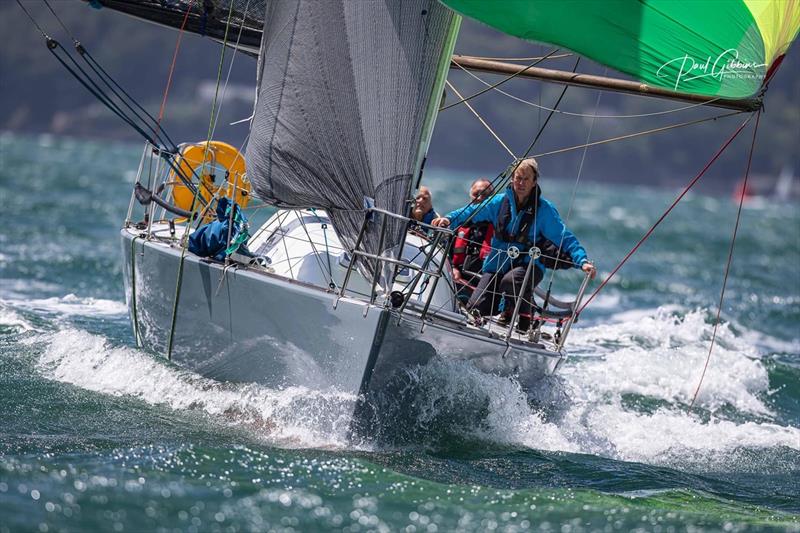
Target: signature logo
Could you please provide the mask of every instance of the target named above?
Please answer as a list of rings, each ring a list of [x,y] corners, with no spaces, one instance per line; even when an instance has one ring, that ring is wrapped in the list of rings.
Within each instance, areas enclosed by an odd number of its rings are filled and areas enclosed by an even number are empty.
[[[657,78],[668,78],[673,75],[673,70],[678,69],[674,80],[673,89],[677,91],[681,84],[706,77],[711,77],[721,81],[726,77],[747,78],[754,78],[759,76],[758,69],[765,67],[767,63],[758,63],[750,61],[740,61],[738,50],[732,48],[724,51],[715,58],[709,56],[703,60],[697,60],[687,54],[665,62],[656,72]]]

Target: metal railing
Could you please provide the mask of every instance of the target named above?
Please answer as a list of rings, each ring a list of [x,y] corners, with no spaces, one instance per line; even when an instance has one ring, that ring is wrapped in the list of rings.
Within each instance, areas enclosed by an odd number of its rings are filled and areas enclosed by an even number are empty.
[[[378,286],[385,266],[392,265],[391,274],[385,280],[382,289],[386,296],[383,303],[385,307],[391,306],[397,309],[397,313],[402,316],[421,279],[426,276],[433,280],[433,284],[425,301],[421,315],[424,320],[435,292],[438,282],[443,276],[443,269],[446,262],[447,253],[455,233],[450,229],[431,226],[379,208],[369,208],[365,214],[365,218],[355,243],[343,282],[339,289],[334,304],[335,309],[340,298],[344,297],[354,269],[358,269],[359,258],[368,263],[372,260],[371,283],[369,303],[374,305],[378,296]],[[430,244],[421,264],[403,259],[409,229],[420,228],[426,231]],[[371,253],[362,249],[364,238],[376,218],[380,219],[379,237],[376,253]],[[384,250],[387,227],[390,220],[398,222],[403,229],[400,243]],[[399,272],[407,269],[417,273],[403,291],[391,291]],[[437,254],[441,254],[441,259],[433,270],[430,266]],[[397,254],[392,253],[397,248]]]
[[[333,305],[337,306],[339,299],[345,296],[353,271],[358,269],[359,259],[369,263],[371,270],[366,278],[370,280],[371,286],[367,303],[376,304],[381,273],[387,265],[393,267],[391,276],[386,279],[383,287],[384,307],[392,306],[399,322],[424,277],[432,281],[426,295],[420,290],[419,316],[424,326],[426,318],[436,317],[438,310],[431,311],[431,305],[439,282],[445,275],[444,271],[456,233],[448,228],[436,227],[412,220],[406,217],[377,208],[372,208],[367,211],[364,222],[358,235],[344,279]],[[578,319],[577,313],[591,277],[588,273],[584,274],[574,301],[564,302],[551,297],[549,293],[537,288],[528,289],[536,261],[543,253],[535,246],[524,252],[513,246],[506,250],[494,250],[508,255],[511,262],[526,253],[530,256],[519,295],[515,295],[515,304],[507,328],[502,336],[508,345],[512,342],[528,342],[540,345],[543,341],[549,341],[554,351],[561,353],[574,322]],[[417,229],[424,231],[423,237],[429,241],[420,263],[403,259],[403,252],[409,232],[405,231],[399,245],[384,250],[388,220],[398,221],[410,230]],[[523,300],[531,305],[531,322],[526,334],[514,335],[514,329],[520,317]],[[364,239],[372,224],[381,224],[371,229],[378,232],[378,247],[375,254],[364,250]],[[465,322],[491,333],[491,320],[477,319],[466,310],[462,309]],[[416,273],[402,290],[391,291],[400,272],[406,270]],[[551,335],[542,330],[543,325],[549,322],[555,322],[555,333]],[[534,300],[534,293],[543,298],[543,307],[538,307]],[[457,290],[453,288],[453,299]],[[558,309],[553,312],[549,307]]]

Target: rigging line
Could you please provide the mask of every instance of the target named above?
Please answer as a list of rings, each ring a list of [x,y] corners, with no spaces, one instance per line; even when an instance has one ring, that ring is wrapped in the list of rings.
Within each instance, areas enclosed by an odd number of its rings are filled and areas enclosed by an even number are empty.
[[[150,144],[155,147],[156,145],[155,139],[147,133],[105,93],[68,52],[54,39],[48,37],[47,44],[47,48],[68,72],[88,91],[100,102],[138,133]],[[70,61],[74,68],[69,65],[59,53],[59,52]],[[182,172],[176,171],[182,180],[187,179],[182,176]],[[194,185],[184,182],[191,190]],[[135,116],[136,113],[131,109]]]
[[[586,144],[582,153],[577,174],[564,224],[565,228],[568,228],[576,197],[579,183],[581,178],[586,156],[588,151],[588,144],[590,140],[595,122],[594,118],[591,119],[587,135]],[[562,231],[562,233],[556,257],[560,256],[563,246],[565,235]],[[552,286],[555,274],[555,268],[551,272],[548,289],[548,294]],[[595,113],[597,112],[602,93],[603,92],[599,91],[595,103]]]
[[[54,38],[48,46],[51,50],[57,45],[81,73],[84,77],[96,90],[103,98],[94,93],[95,97],[109,107],[113,106],[112,111],[132,127],[136,129],[133,123],[137,119],[142,126],[150,130],[155,137],[146,136],[146,140],[157,139],[165,145],[170,145],[173,150],[177,148],[161,126],[156,123],[155,127],[130,105],[129,101],[138,107],[152,122],[156,121],[109,75],[89,53],[83,45],[72,36],[52,9],[48,3],[48,6],[75,44],[75,48],[79,56],[83,58],[96,76],[111,92],[120,103],[115,102],[98,84],[72,57]],[[125,106],[130,112],[132,116],[122,110],[119,103]],[[114,86],[116,86],[127,98],[123,98]],[[73,76],[77,76],[75,71],[70,70]],[[162,137],[159,131],[164,134],[167,142]]]
[[[177,146],[160,124],[161,115],[157,121],[109,75],[69,30],[47,0],[43,1],[69,37],[73,40],[76,50],[92,69],[97,76],[112,92],[121,103],[125,105],[142,124],[150,129],[157,139],[170,147],[173,152],[177,152]],[[100,88],[65,50],[62,46],[62,51],[95,88],[97,92],[92,91],[82,80],[78,79],[91,93],[140,134],[151,144],[155,146],[155,139],[144,133],[122,109]],[[170,162],[169,164],[187,187],[192,191],[193,187],[186,176]],[[135,110],[131,106],[128,101],[132,102],[151,121],[155,123],[155,128]],[[49,39],[53,44],[48,43],[48,47],[52,52],[55,46],[60,46],[59,42]],[[65,68],[77,78],[77,74],[64,63],[60,58],[56,56]],[[126,97],[125,99],[115,90],[114,85]]]
[[[756,115],[756,119],[743,182],[742,194],[740,196],[738,208],[734,227],[729,249],[715,320],[708,353],[701,375],[688,409],[691,410],[694,405],[705,377],[712,353],[720,321],[721,311],[733,257],[737,235],[740,224],[743,204],[751,166],[761,114],[760,109]]]
[[[202,182],[202,173],[205,167],[210,149],[211,136],[213,129],[216,103],[218,95],[227,42],[228,31],[230,27],[230,22],[233,9],[233,2],[231,2],[229,10],[226,28],[222,44],[221,54],[217,72],[217,77],[214,97],[211,108],[211,114],[208,132],[203,154],[203,159],[200,167],[201,171],[198,177],[198,186],[197,191],[199,192],[200,187],[204,187],[212,193],[213,197],[204,208],[209,209],[214,199],[216,199],[218,192],[212,192],[208,186]],[[181,259],[182,264],[186,248],[188,244],[188,232],[191,226],[191,219],[184,233],[184,238]],[[201,195],[195,193],[192,205],[192,216],[194,216],[197,210],[198,197],[200,197],[200,202],[204,203]],[[203,217],[200,217],[197,223],[197,228],[202,223]]]
[[[41,28],[34,18],[21,2],[20,0],[16,0],[16,2],[32,23],[39,32],[46,40],[50,39],[49,35]]]
[[[310,244],[318,266],[323,274],[325,273],[325,267],[320,257],[321,253],[317,250],[316,245],[311,236],[305,223],[304,217],[301,214],[298,218],[306,237],[306,242]],[[333,283],[333,277],[332,270],[328,268],[329,283]],[[310,211],[317,219],[321,221],[320,217],[316,213],[315,211]],[[326,251],[328,254],[328,260],[330,261],[329,253]]]
[[[181,26],[179,30],[174,51],[162,100],[157,120],[159,126],[164,115],[168,95],[172,80],[177,58],[181,43],[182,38],[189,14],[194,4],[194,0],[190,0],[187,6]]]
[[[217,112],[217,117],[214,121],[214,126],[209,138],[213,138],[224,101],[233,67],[238,50],[244,26],[240,25],[235,47],[233,50],[233,55],[231,59],[223,88],[221,100]],[[247,1],[242,17],[243,21],[246,16],[249,8],[250,0]]]
[[[279,230],[284,238],[280,238],[284,246],[284,250],[285,256],[291,279],[295,279],[293,272],[291,259],[292,258],[289,253],[288,246],[286,242],[287,231],[283,227],[283,221],[290,215],[288,214],[293,212],[287,210],[285,213],[284,219],[282,220],[280,216],[278,218],[278,222]],[[298,216],[295,211],[295,216]]]
[[[141,105],[112,77],[107,72],[79,42],[80,49],[78,50],[80,54],[87,62],[104,82],[121,101],[132,111],[136,113],[114,88],[115,87],[134,105],[148,118],[151,124],[155,124],[155,128],[151,125],[149,125],[150,130],[161,140],[167,140],[163,144],[174,152],[178,150],[177,146],[165,130],[147,110]],[[147,125],[147,121],[140,114],[137,118]],[[163,133],[163,139],[160,137]]]
[[[54,39],[48,38],[47,45],[48,49],[67,71],[96,98],[111,111],[137,132],[152,145],[156,145],[155,139],[151,135],[147,133],[108,96],[65,49]],[[69,65],[59,54],[59,49],[61,54],[68,59],[74,68]]]
[[[549,112],[544,122],[540,127],[538,132],[520,160],[516,164],[511,174],[511,178],[522,160],[528,157],[531,151],[539,139],[558,108],[566,93],[570,85],[565,85],[554,105],[553,110]],[[534,228],[534,238],[538,231],[538,215],[539,211],[538,202],[534,208],[534,218],[533,222]],[[578,56],[572,71],[576,72],[580,62],[581,58],[582,57]],[[530,194],[535,194],[535,189]],[[537,177],[537,188],[538,186],[538,174]]]
[[[509,148],[478,113],[469,102],[463,100],[463,96],[461,94],[452,84],[449,80],[445,80],[446,85],[455,93],[457,97],[461,99],[467,107],[487,130],[500,144],[509,154],[513,158],[517,158]]]
[[[576,313],[578,315],[591,303],[596,296],[607,284],[627,261],[650,236],[656,228],[668,215],[712,165],[721,155],[746,126],[752,118],[752,113],[737,129],[707,163],[697,176],[695,176],[674,201],[651,227],[639,241],[595,290]]]
[[[527,149],[521,159],[527,158],[533,148],[540,138],[549,122],[555,113],[567,91],[570,85],[565,85],[562,90],[553,108],[549,113],[543,124],[541,126],[537,134]],[[581,59],[579,55],[572,70],[575,73],[576,71]]]
[[[536,158],[563,153],[579,149],[618,141],[661,132],[682,127],[689,126],[745,113],[742,111],[732,111],[717,115],[680,123],[637,132],[614,137],[592,142],[535,154],[531,156]]]
[[[469,96],[466,98],[448,105],[441,107],[438,112],[440,112],[465,102],[485,93],[514,78],[540,63],[554,54],[560,49],[556,48],[551,51],[551,52],[511,75],[506,77],[495,84]]]
[[[214,97],[211,106],[211,112],[209,125],[201,169],[206,167],[205,166],[209,152],[209,147],[214,129],[216,118],[215,114],[219,89],[227,44],[228,40],[228,36],[234,3],[231,2],[229,9],[221,50],[220,60],[218,66]]]
[[[217,99],[219,95],[219,91],[228,39],[228,35],[233,9],[234,2],[231,2],[226,23],[226,27],[222,43],[222,48],[218,67],[216,83],[214,97],[212,101],[210,122],[207,139],[207,143],[211,141],[218,114],[216,114]]]
[[[30,14],[24,7],[19,0],[16,0],[18,4],[36,27],[45,38],[47,42],[48,49],[67,71],[94,96],[109,109],[146,139],[151,145],[156,146],[153,138],[142,130],[118,105],[111,100],[90,76],[86,73],[69,53],[55,40],[49,37],[39,26]],[[85,78],[78,76],[78,72],[68,65],[56,52],[59,48],[63,54]],[[193,186],[183,175],[183,173],[170,164],[187,187],[191,190]],[[146,124],[147,121],[143,120],[115,91],[115,94],[134,114],[139,120]],[[57,15],[50,8],[56,18],[60,21]],[[108,85],[107,80],[102,81]],[[65,31],[69,32],[64,25]],[[159,135],[153,130],[157,137]],[[86,50],[81,47],[82,50]]]
[[[476,59],[486,60],[503,61],[529,61],[545,59],[548,58],[543,56],[525,57],[510,58],[508,57],[497,57],[475,56],[470,56]],[[570,57],[575,54],[569,53],[563,53],[549,56],[549,59],[560,59]]]
[[[527,158],[530,152],[538,141],[554,114],[554,111],[550,111],[543,124],[539,127],[536,135],[526,150],[523,156],[512,162],[507,169],[491,182],[491,186],[496,190],[495,194],[504,189],[508,182],[513,176],[513,174],[523,159]],[[469,223],[479,211],[481,211],[486,204],[486,199],[473,213],[469,215],[462,225]],[[565,94],[570,86],[565,85],[554,105],[554,110],[558,108]],[[579,55],[573,68],[574,73],[577,69],[581,58]],[[495,182],[500,181],[500,186],[495,189]]]
[[[594,115],[565,111],[556,111],[557,113],[569,116],[588,118],[619,119],[634,118],[643,118],[668,114],[687,110],[708,105],[721,99],[719,97],[705,102],[692,104],[678,108],[648,113],[620,115]],[[551,109],[547,107],[516,96],[495,87],[495,91],[521,103],[540,109],[550,111]],[[492,85],[491,84],[468,69],[457,63],[456,64],[459,68],[467,74],[487,87]]]
[[[171,360],[177,319],[177,315],[182,287],[182,281],[186,255],[189,239],[189,232],[201,202],[197,201],[200,194],[200,187],[198,186],[194,191],[191,213],[186,222],[184,232],[181,238],[181,250],[177,275],[170,329],[168,340],[167,353],[168,359]],[[202,185],[202,179],[199,184]]]
[[[66,33],[72,40],[75,44],[79,44],[79,41],[74,37],[60,18],[56,13],[48,1],[49,0],[42,0],[47,7]]]

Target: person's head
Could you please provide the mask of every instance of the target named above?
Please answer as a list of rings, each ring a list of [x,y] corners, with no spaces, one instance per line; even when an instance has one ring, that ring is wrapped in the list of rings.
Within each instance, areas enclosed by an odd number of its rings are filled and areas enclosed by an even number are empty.
[[[519,200],[523,200],[527,198],[535,188],[537,184],[539,173],[538,164],[534,158],[529,158],[521,161],[515,170],[512,179],[512,185],[515,195]]]
[[[421,186],[419,189],[415,198],[415,204],[412,213],[412,217],[417,220],[421,220],[426,213],[432,209],[432,199],[430,190],[425,186]]]
[[[479,178],[472,183],[469,194],[472,203],[480,203],[490,196],[493,192],[493,188],[490,181],[484,178]]]

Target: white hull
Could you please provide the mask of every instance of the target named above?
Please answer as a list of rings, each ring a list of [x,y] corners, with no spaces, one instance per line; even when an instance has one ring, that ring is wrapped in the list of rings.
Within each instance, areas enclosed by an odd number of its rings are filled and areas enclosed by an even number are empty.
[[[127,301],[138,342],[146,349],[166,356],[172,335],[171,360],[208,377],[222,381],[253,382],[275,388],[298,386],[321,390],[335,390],[359,396],[360,401],[353,409],[363,409],[373,391],[386,392],[395,375],[406,368],[425,364],[434,356],[469,361],[480,370],[492,374],[540,376],[554,372],[562,354],[519,340],[508,340],[483,328],[468,325],[462,315],[442,310],[421,320],[422,303],[411,301],[402,314],[388,305],[371,303],[356,290],[341,297],[323,283],[315,284],[281,275],[278,261],[273,272],[240,265],[226,267],[221,263],[185,253],[177,309],[174,305],[182,252],[178,241],[162,238],[168,234],[166,227],[154,229],[151,240],[132,227],[121,230]],[[314,260],[304,268],[310,278],[320,277],[309,265],[335,264]],[[361,278],[352,287],[368,287],[367,279]],[[344,266],[332,278],[343,278]],[[295,277],[304,265],[294,265]],[[250,244],[258,245],[258,235]]]

